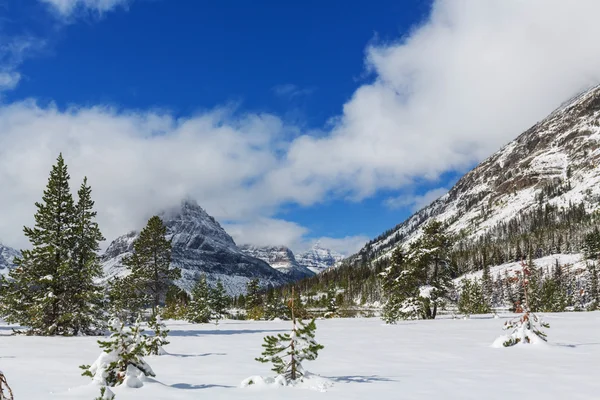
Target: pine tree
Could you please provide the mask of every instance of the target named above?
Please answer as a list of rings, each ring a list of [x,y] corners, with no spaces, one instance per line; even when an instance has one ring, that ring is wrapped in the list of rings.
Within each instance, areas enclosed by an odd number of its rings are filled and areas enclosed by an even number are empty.
[[[163,355],[167,354],[163,347],[171,343],[166,339],[168,335],[169,331],[166,326],[162,321],[159,315],[151,317],[148,323],[148,327],[154,331],[154,335],[146,338],[145,341],[146,354],[151,355]]]
[[[194,323],[206,323],[210,322],[211,316],[210,289],[207,283],[205,275],[202,275],[193,288],[191,294],[192,298],[188,306],[187,321]]]
[[[326,300],[326,305],[327,311],[325,315],[326,318],[329,318],[336,317],[338,312],[339,306],[338,308],[337,301],[337,292],[334,286],[330,286],[327,291]]]
[[[210,290],[210,306],[212,317],[218,326],[219,321],[224,318],[227,312],[227,308],[229,303],[229,298],[227,295],[224,287],[220,278],[217,282],[215,287]]]
[[[71,264],[70,256],[73,242],[73,219],[75,209],[72,196],[69,189],[69,175],[63,157],[59,155],[57,162],[52,168],[49,180],[41,202],[36,203],[35,228],[24,227],[24,233],[32,245],[32,250],[23,250],[20,258],[15,259],[16,268],[10,271],[8,280],[4,279],[2,286],[2,293],[0,301],[3,316],[7,322],[29,327],[29,334],[48,335],[67,335],[73,333],[72,317],[69,313],[71,305],[66,303],[67,298],[65,282],[70,282]]]
[[[124,258],[123,263],[131,272],[131,283],[136,286],[132,289],[140,290],[149,295],[151,303],[153,315],[155,315],[161,300],[165,295],[172,282],[181,277],[181,272],[179,268],[171,268],[171,245],[170,241],[166,239],[166,228],[159,216],[153,216],[149,220],[145,228],[141,231],[139,236],[134,243],[134,250],[133,254]]]
[[[264,311],[262,305],[262,299],[260,293],[259,279],[253,279],[248,282],[246,286],[246,292],[245,304],[246,314],[248,319],[259,320],[264,316]]]
[[[146,305],[150,302],[148,295],[139,286],[135,281],[135,277],[130,274],[124,277],[116,277],[111,279],[108,284],[109,312],[121,320],[132,323],[142,311]]]
[[[104,314],[102,307],[103,295],[102,288],[95,282],[104,275],[98,258],[99,242],[105,240],[100,231],[95,219],[97,213],[93,210],[94,202],[91,197],[91,188],[87,183],[87,178],[85,178],[78,192],[78,201],[75,207],[72,256],[71,261],[71,275],[63,278],[68,285],[65,291],[65,302],[70,306],[71,312],[70,318],[72,322],[75,336],[79,333],[87,334],[96,333],[101,326]]]
[[[288,309],[282,296],[277,292],[270,290],[267,294],[267,298],[265,304],[264,310],[264,315],[266,320],[273,320],[277,318],[282,319],[288,319]]]
[[[481,281],[482,287],[483,295],[486,304],[490,307],[493,305],[493,291],[494,283],[491,277],[490,272],[490,268],[486,261],[484,261],[482,276],[482,283]]]
[[[386,300],[382,310],[382,319],[388,324],[394,324],[400,319],[415,319],[422,316],[422,302],[419,292],[420,281],[418,271],[414,264],[410,264],[402,251],[399,247],[392,255],[391,263],[385,270],[380,273],[381,284]]]
[[[452,280],[450,252],[452,248],[452,242],[446,231],[446,227],[441,222],[433,220],[423,230],[423,235],[415,242],[411,245],[408,257],[418,268],[422,286],[427,285],[431,287],[427,295],[421,297],[422,306],[424,311],[424,315],[426,319],[435,319],[439,308],[443,308],[448,300],[453,287]]]
[[[272,371],[283,377],[288,382],[295,382],[308,374],[301,364],[305,360],[315,360],[318,356],[318,352],[325,347],[319,344],[315,341],[316,324],[313,318],[308,324],[304,324],[301,320],[297,321],[295,314],[295,307],[292,300],[291,308],[292,310],[292,329],[291,333],[279,334],[276,336],[269,336],[265,337],[263,346],[264,350],[261,357],[255,359],[262,363],[273,363]]]
[[[110,337],[106,340],[99,340],[98,342],[103,352],[93,364],[80,366],[84,371],[82,375],[91,377],[98,385],[113,387],[123,384],[129,387],[139,388],[144,385],[140,379],[141,375],[154,377],[155,375],[151,368],[143,359],[146,344],[140,324],[139,318],[134,326],[127,327],[119,319],[115,318],[109,322]]]
[[[458,305],[459,311],[467,317],[473,314],[485,314],[490,312],[491,310],[483,294],[483,286],[477,279],[471,280],[467,279],[463,279],[461,283],[461,290]]]
[[[599,290],[600,288],[598,284],[598,273],[596,263],[587,264],[587,268],[589,276],[589,285],[588,289],[590,300],[590,305],[588,306],[588,310],[592,311],[600,308],[600,294]]]

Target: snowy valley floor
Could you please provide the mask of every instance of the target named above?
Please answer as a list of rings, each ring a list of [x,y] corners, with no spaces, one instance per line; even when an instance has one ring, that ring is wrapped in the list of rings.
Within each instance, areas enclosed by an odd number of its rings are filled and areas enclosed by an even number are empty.
[[[504,333],[501,329],[504,319],[476,318],[469,320],[449,320],[402,322],[394,326],[386,326],[378,319],[342,319],[318,321],[317,340],[325,346],[317,361],[306,363],[307,370],[332,380],[335,385],[324,392],[295,388],[240,388],[240,381],[252,375],[271,375],[269,366],[253,361],[260,354],[263,336],[287,330],[290,322],[264,322],[226,321],[217,328],[212,325],[193,325],[182,322],[170,322],[171,344],[165,348],[171,355],[146,357],[158,377],[146,381],[142,389],[115,388],[116,400],[141,399],[287,399],[498,399],[515,398],[546,399],[600,399],[600,380],[597,376],[600,357],[600,312],[582,313],[544,314],[545,320],[551,324],[548,346],[519,346],[499,349],[490,347],[495,338]],[[17,400],[76,399],[93,399],[99,392],[97,388],[89,385],[90,379],[80,375],[79,365],[92,363],[100,353],[95,338],[50,338],[9,336],[11,329],[2,323],[0,332],[0,368],[6,375]]]

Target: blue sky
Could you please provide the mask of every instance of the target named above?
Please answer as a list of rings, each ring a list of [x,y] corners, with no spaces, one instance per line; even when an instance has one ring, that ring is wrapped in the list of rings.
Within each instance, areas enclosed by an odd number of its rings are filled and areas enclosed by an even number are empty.
[[[0,154],[6,161],[0,163],[0,184],[15,184],[0,207],[11,212],[0,223],[0,241],[18,247],[24,243],[17,227],[27,224],[53,158],[62,150],[76,180],[87,174],[95,190],[100,219],[108,239],[140,225],[151,214],[190,195],[218,218],[239,243],[284,244],[300,250],[318,239],[346,254],[395,225],[451,187],[464,172],[505,144],[571,94],[598,80],[594,46],[588,39],[564,60],[548,68],[553,51],[532,51],[555,39],[553,19],[563,13],[561,2],[537,3],[521,7],[518,2],[468,2],[449,0],[316,1],[68,0],[0,0],[0,128]],[[585,10],[564,27],[565,44],[594,33],[569,31],[569,26],[580,26]],[[535,33],[524,21],[545,12]],[[20,172],[11,169],[12,164],[26,159],[29,167]],[[544,65],[545,75],[535,72]]]

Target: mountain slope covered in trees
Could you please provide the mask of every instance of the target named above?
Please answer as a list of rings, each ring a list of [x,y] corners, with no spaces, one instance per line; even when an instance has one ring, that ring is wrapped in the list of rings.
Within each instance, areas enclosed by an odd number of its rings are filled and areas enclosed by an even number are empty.
[[[422,235],[423,228],[435,220],[442,222],[453,240],[451,255],[452,279],[491,266],[561,254],[577,254],[582,259],[589,255],[588,241],[599,224],[600,192],[600,87],[594,87],[568,101],[543,120],[536,124],[462,177],[450,191],[400,224],[367,243],[358,253],[345,260],[340,268],[299,283],[305,292],[333,284],[346,288],[346,301],[383,301],[378,274],[389,265],[394,250],[398,248],[406,249]]]

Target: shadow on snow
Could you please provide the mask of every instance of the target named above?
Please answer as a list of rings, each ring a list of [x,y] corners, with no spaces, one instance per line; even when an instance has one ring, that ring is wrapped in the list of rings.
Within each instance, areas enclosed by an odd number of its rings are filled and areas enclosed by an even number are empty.
[[[357,375],[352,376],[348,376],[328,377],[324,377],[331,380],[335,382],[344,383],[364,383],[385,382],[395,382],[396,380],[385,377],[383,377],[376,375],[367,376]]]
[[[288,330],[278,329],[280,330],[273,330],[266,329],[262,330],[189,330],[171,331],[168,336],[192,336],[215,335],[226,335],[249,334],[263,333],[282,332],[288,332]]]

